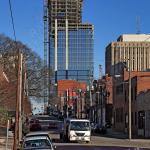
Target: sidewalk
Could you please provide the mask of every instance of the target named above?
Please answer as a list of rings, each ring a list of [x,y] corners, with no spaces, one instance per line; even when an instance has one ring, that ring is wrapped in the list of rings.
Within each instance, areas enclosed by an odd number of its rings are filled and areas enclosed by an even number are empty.
[[[6,148],[6,139],[7,133],[6,132],[6,128],[0,127],[0,150],[5,150]],[[9,132],[8,137],[8,143],[7,148],[8,146],[7,150],[12,150],[13,148],[13,134],[10,130]]]
[[[137,147],[150,148],[150,139],[140,139],[134,138],[130,140],[128,138],[128,134],[123,133],[121,132],[117,132],[112,129],[108,129],[107,132],[107,134],[96,134],[93,138],[94,144],[96,143],[98,146],[101,142],[101,145],[104,145],[109,146],[107,145],[114,146],[121,146],[128,147],[126,146]]]
[[[126,133],[119,132],[112,130],[114,129],[108,128],[107,130],[107,134],[105,136],[113,138],[122,139],[128,139],[128,134]]]

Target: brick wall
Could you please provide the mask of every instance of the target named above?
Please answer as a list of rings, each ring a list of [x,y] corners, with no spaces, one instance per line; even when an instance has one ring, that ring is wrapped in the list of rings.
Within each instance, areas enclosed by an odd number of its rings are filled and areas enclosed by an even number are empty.
[[[113,103],[115,115],[114,117],[115,119],[115,129],[124,132],[126,127],[125,126],[125,114],[129,115],[128,114],[128,84],[129,72],[124,70],[123,75],[122,73],[122,78],[118,79],[120,80],[115,80],[115,83],[113,88],[114,90],[114,99]],[[140,94],[144,92],[145,92],[150,89],[150,72],[137,72],[133,71],[135,72],[131,72],[132,81],[132,89],[131,93],[132,101],[132,131],[133,135],[137,135],[137,131],[138,127],[137,119],[135,114],[138,113],[138,108],[136,107],[140,107],[137,104],[137,99],[139,99]],[[116,110],[119,108],[123,108],[123,117],[122,122],[117,122],[116,119]],[[122,93],[118,93],[116,90],[116,86],[121,85],[119,84],[123,84],[123,89]],[[141,105],[141,106],[144,111],[144,105],[145,104]],[[150,109],[150,106],[148,106],[149,107]]]

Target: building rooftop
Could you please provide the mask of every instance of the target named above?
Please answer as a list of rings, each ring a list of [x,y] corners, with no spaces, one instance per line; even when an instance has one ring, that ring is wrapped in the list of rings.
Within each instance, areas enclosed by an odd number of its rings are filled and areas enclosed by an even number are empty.
[[[117,40],[119,42],[150,42],[150,34],[124,34],[120,36],[119,37]]]

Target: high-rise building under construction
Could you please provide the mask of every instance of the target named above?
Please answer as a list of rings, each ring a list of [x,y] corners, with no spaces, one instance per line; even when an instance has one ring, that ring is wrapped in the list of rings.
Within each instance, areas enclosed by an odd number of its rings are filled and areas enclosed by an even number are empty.
[[[92,24],[83,24],[82,21],[82,10],[83,0],[49,0],[48,3],[48,14],[49,36],[49,60],[50,66],[55,73],[55,84],[59,80],[65,79],[69,79],[81,81],[89,81],[90,77],[93,76],[93,30],[94,28]]]

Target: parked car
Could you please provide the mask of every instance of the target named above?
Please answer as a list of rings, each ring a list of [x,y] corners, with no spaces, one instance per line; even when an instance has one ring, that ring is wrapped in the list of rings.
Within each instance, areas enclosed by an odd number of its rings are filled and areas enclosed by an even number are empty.
[[[38,136],[44,136],[48,137],[49,141],[52,142],[52,140],[48,131],[38,131],[36,132],[31,132],[27,134],[26,134],[25,138],[33,137]]]
[[[41,130],[41,126],[39,120],[37,119],[31,119],[29,123],[30,131],[40,131]]]
[[[38,150],[36,149],[43,150],[54,150],[56,147],[53,146],[52,143],[47,136],[35,135],[37,136],[33,136],[25,137],[24,141],[23,139],[22,149],[25,150]]]
[[[108,133],[107,132],[107,130],[106,126],[104,126],[97,124],[95,128],[95,133],[104,134]]]
[[[59,127],[57,125],[58,123],[54,121],[50,121],[49,124],[48,129],[57,129]]]

